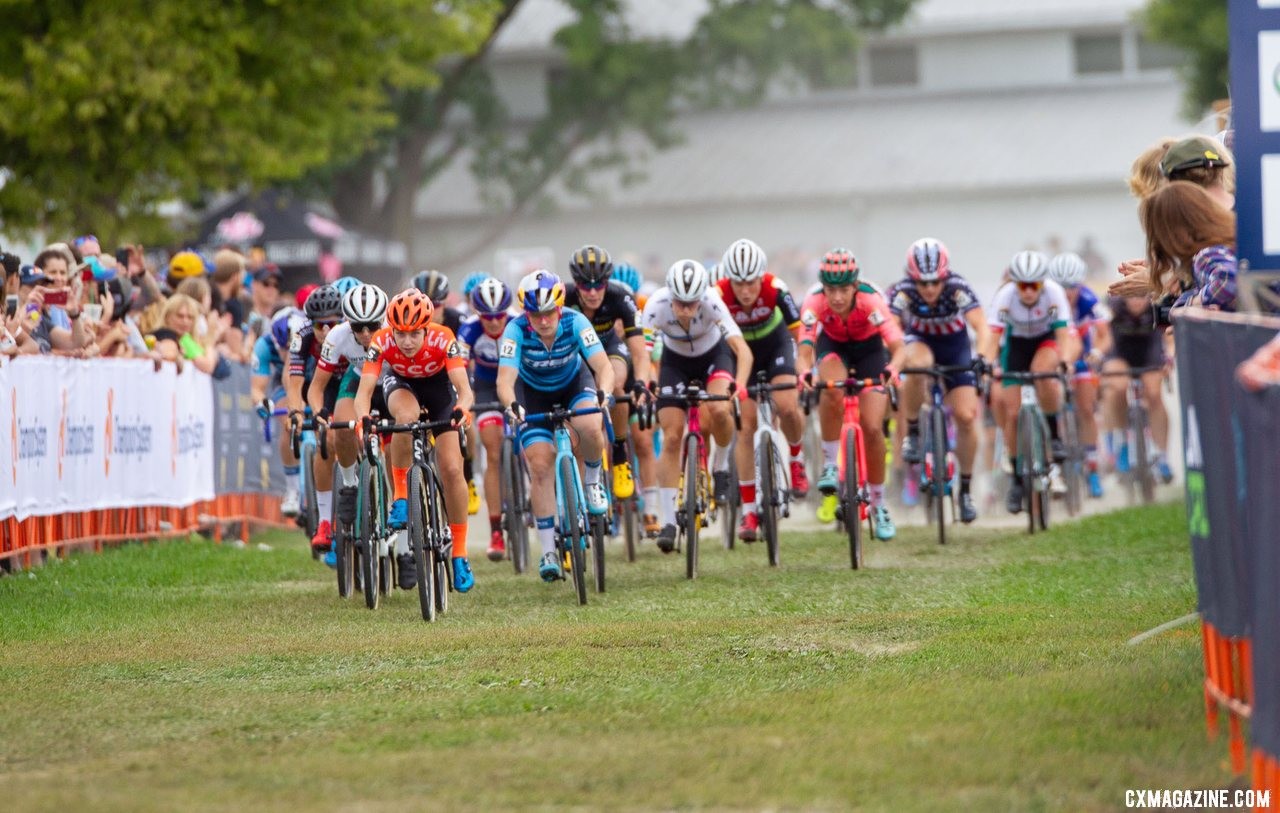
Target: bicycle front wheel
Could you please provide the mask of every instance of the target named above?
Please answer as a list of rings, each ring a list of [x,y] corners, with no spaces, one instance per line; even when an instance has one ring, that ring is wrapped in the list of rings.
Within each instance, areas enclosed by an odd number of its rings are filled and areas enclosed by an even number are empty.
[[[931,436],[932,475],[931,480],[933,493],[931,506],[937,527],[939,545],[946,545],[946,520],[945,511],[948,485],[947,456],[947,437],[945,415],[941,409],[931,408],[929,428]]]
[[[514,439],[507,438],[503,441],[501,453],[501,483],[503,498],[503,519],[509,553],[514,570],[518,575],[526,571],[528,563],[528,528],[524,514],[525,496],[525,483],[522,469],[514,448]]]
[[[775,493],[782,485],[776,480],[777,472],[777,450],[771,438],[758,449],[757,469],[759,473],[756,502],[761,533],[764,539],[769,566],[777,567],[779,563],[778,538],[778,508]]]
[[[563,457],[559,463],[560,486],[564,489],[565,524],[566,536],[565,543],[568,549],[573,583],[580,605],[587,604],[587,590],[584,547],[586,530],[583,525],[582,510],[578,497],[576,461],[569,457]]]
[[[420,464],[410,467],[408,483],[409,512],[408,517],[408,529],[423,620],[430,622],[436,620],[436,605],[433,593],[434,571],[431,548],[427,540],[428,524],[432,518],[424,472]]]
[[[314,465],[316,450],[314,444],[307,444],[303,450],[303,468],[305,483],[303,498],[305,502],[302,513],[303,523],[303,529],[309,543],[317,532],[319,521],[319,515],[314,477]],[[317,559],[321,554],[312,548],[312,558]]]
[[[736,464],[736,456],[730,453],[729,484],[726,502],[720,509],[722,544],[727,550],[733,550],[735,546],[738,517],[741,509],[741,502]]]
[[[683,483],[684,491],[682,498],[684,521],[686,560],[686,575],[688,579],[696,578],[698,570],[698,539],[700,519],[698,500],[699,462],[697,438],[690,436],[685,440],[685,467]]]
[[[601,593],[605,592],[605,524],[608,519],[604,516],[592,516],[590,520],[592,553],[595,587],[597,592]]]
[[[448,530],[448,523],[444,505],[444,491],[437,472],[432,468],[427,479],[428,486],[429,527],[431,531],[429,536],[433,577],[435,581],[433,587],[437,612],[442,614],[448,610],[449,593],[452,587],[451,560],[452,544],[445,541]]]
[[[636,550],[640,536],[639,513],[634,497],[621,501],[622,509],[622,520],[624,533],[626,561],[634,562],[636,558]]]
[[[843,522],[848,538],[851,564],[851,568],[856,570],[863,567],[862,525],[861,518],[861,502],[859,493],[860,475],[855,434],[851,429],[846,429],[843,448],[845,464],[842,487],[842,506]]]
[[[379,606],[379,545],[385,531],[385,493],[383,489],[383,479],[378,468],[365,462],[361,469],[362,475],[361,484],[362,490],[359,517],[361,523],[360,544],[360,556],[361,578],[366,606],[372,610]]]
[[[344,599],[351,596],[354,577],[353,562],[354,558],[353,527],[344,525],[339,521],[337,507],[339,501],[335,499],[331,522],[334,535],[334,544],[336,560],[336,576],[339,596]],[[335,463],[334,474],[334,483],[341,483],[339,467]]]

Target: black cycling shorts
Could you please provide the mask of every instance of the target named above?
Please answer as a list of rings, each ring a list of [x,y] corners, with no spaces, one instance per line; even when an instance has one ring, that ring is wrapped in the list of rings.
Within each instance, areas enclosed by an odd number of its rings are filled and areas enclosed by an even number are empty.
[[[663,352],[659,374],[657,408],[672,407],[687,408],[682,396],[688,383],[692,381],[699,381],[705,389],[713,380],[722,378],[733,380],[736,369],[735,356],[726,342],[722,341],[709,352],[698,356],[683,356],[667,350]]]
[[[753,364],[749,380],[753,383],[762,370],[769,381],[778,376],[789,375],[796,376],[795,349],[790,333],[785,326],[780,326],[771,333],[759,339],[747,341],[753,356]]]
[[[1130,368],[1136,368],[1160,366],[1165,362],[1163,342],[1159,335],[1155,334],[1150,337],[1135,341],[1118,339],[1114,340],[1112,349],[1107,355],[1108,359],[1117,358],[1126,362]]]
[[[1034,337],[1026,337],[1006,336],[1001,353],[1001,366],[1005,372],[1029,372],[1033,358],[1040,349],[1045,346],[1056,347],[1053,331]],[[1015,382],[1005,381],[1006,386],[1013,386]]]
[[[879,380],[888,363],[889,356],[882,340],[878,335],[866,340],[847,342],[835,342],[824,333],[818,336],[815,351],[819,363],[829,355],[836,355],[848,369],[848,377],[863,379],[870,378]]]
[[[625,377],[622,383],[623,392],[631,392],[635,381],[634,374],[634,367],[629,348],[626,343],[625,339],[620,338],[615,330],[611,330],[601,336],[602,345],[609,359],[617,359],[625,364]]]
[[[420,407],[425,410],[428,422],[447,420],[451,416],[456,403],[456,394],[446,372],[441,372],[431,376],[420,378],[405,378],[396,374],[389,365],[385,365],[380,376],[380,387],[388,404],[392,394],[398,390],[406,390],[414,394]],[[446,428],[439,431],[455,431],[455,428]]]

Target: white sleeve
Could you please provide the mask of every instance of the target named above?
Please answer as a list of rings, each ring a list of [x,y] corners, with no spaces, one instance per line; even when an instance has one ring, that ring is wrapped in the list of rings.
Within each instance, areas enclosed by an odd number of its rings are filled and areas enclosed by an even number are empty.
[[[1015,289],[1012,283],[1008,283],[1000,288],[993,299],[990,309],[987,313],[989,327],[1002,329],[1006,327],[1005,316],[1010,308]]]
[[[721,298],[716,297],[704,300],[704,306],[709,307],[715,324],[719,325],[723,336],[727,338],[735,336],[741,337],[743,333]]]

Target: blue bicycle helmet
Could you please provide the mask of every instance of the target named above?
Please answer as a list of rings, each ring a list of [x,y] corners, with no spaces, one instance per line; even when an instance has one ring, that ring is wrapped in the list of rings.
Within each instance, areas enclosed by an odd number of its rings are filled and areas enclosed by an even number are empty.
[[[362,284],[360,280],[352,276],[344,276],[335,281],[332,285],[344,297],[350,291]]]
[[[476,287],[491,276],[483,271],[474,271],[466,275],[463,282],[463,295],[469,299]]]
[[[506,313],[512,304],[513,295],[510,289],[498,279],[491,277],[485,279],[475,286],[469,297],[470,304],[475,311],[481,315],[490,316]]]
[[[642,278],[638,269],[634,266],[628,263],[619,263],[614,266],[612,278],[626,286],[633,295],[638,291],[642,283]]]

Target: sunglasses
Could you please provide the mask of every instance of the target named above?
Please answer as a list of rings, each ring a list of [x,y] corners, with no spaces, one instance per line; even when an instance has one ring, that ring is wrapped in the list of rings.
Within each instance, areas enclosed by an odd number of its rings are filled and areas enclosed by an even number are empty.
[[[313,329],[331,329],[335,327],[340,322],[332,321],[327,321],[323,322],[313,322]]]
[[[936,280],[934,281],[918,281],[915,283],[917,287],[924,288],[930,288],[939,287],[945,284],[940,280]]]
[[[354,333],[375,332],[381,328],[381,322],[351,322],[351,328]]]
[[[608,285],[608,281],[604,280],[596,283],[578,283],[578,287],[580,290],[591,291],[597,291],[605,289]]]
[[[495,321],[507,319],[508,315],[504,313],[497,314],[480,314],[480,319],[486,321]]]
[[[1038,291],[1042,289],[1044,283],[1040,282],[1018,282],[1017,285],[1019,291],[1028,292]]]

